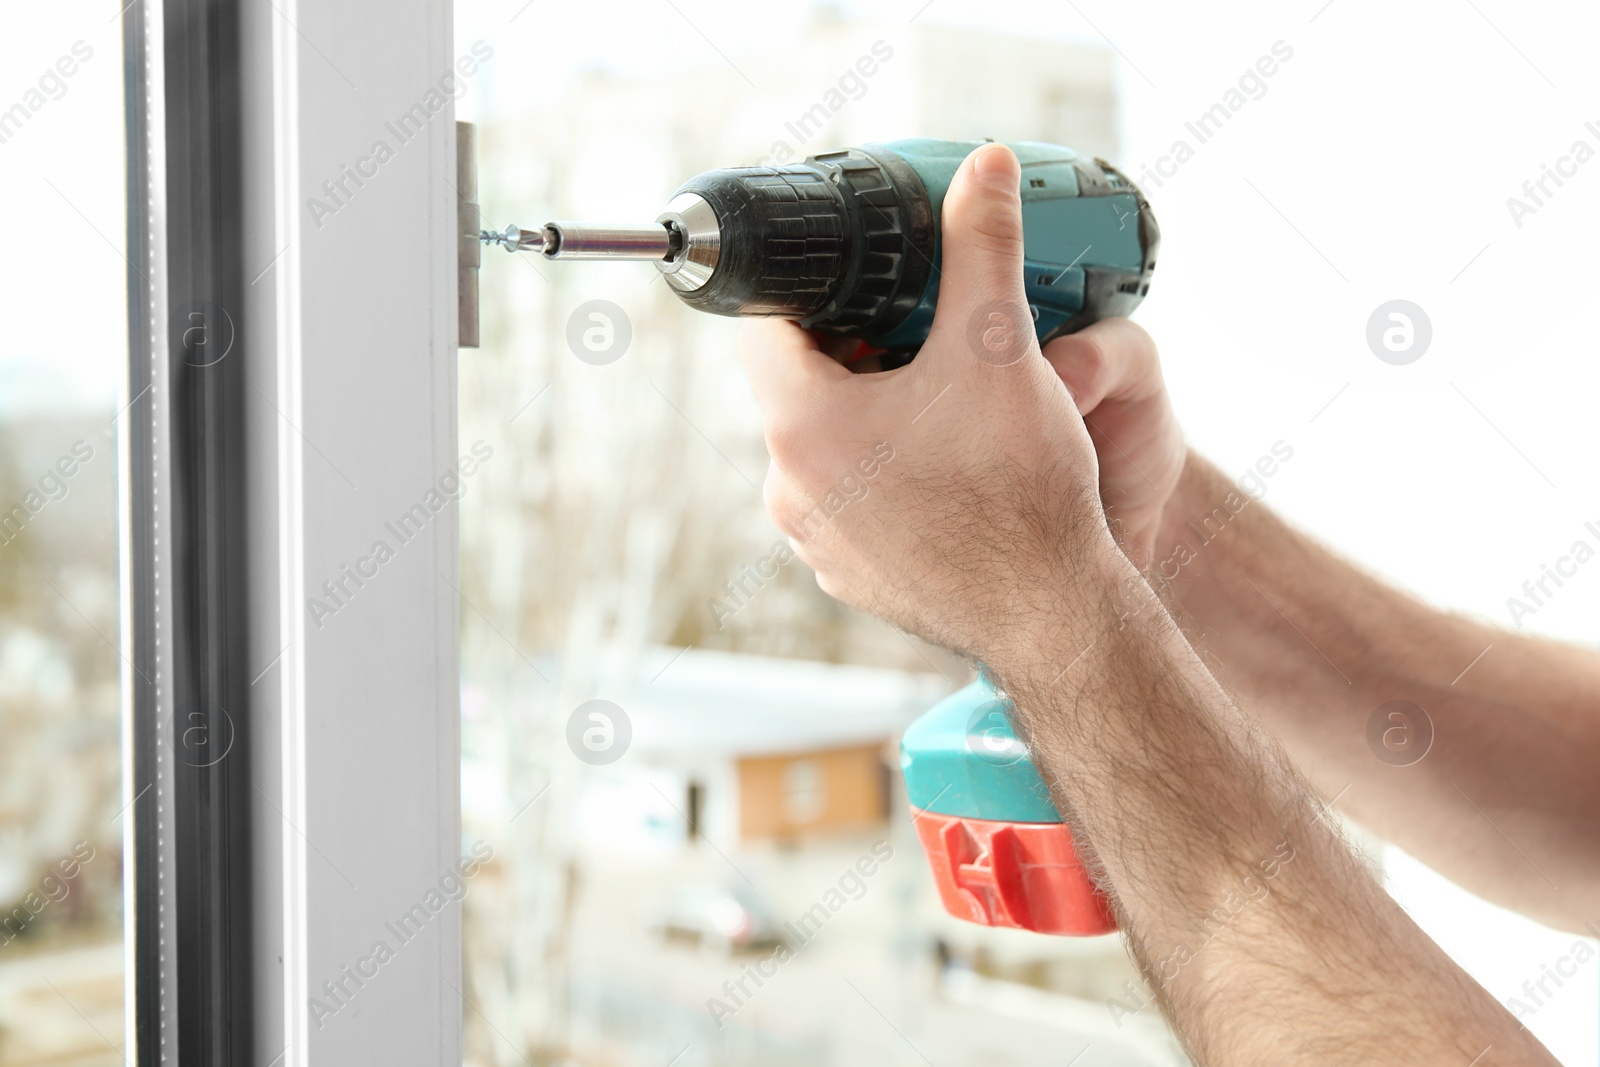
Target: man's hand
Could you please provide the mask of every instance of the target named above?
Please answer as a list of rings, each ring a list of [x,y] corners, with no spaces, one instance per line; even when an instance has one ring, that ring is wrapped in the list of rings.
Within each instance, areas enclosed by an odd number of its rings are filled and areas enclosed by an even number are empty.
[[[1067,386],[1090,431],[1098,458],[1101,498],[1120,542],[1136,565],[1146,568],[1151,560],[1159,533],[1169,519],[1169,506],[1185,470],[1186,452],[1182,431],[1170,403],[1153,342],[1143,330],[1125,319],[1105,320],[1078,333],[1062,336],[1048,343],[1043,354]]]
[[[854,375],[827,355],[799,327],[784,321],[752,320],[741,348],[763,413],[772,464],[765,487],[769,509],[827,593],[964,652],[986,657],[1021,639],[1020,626],[1061,605],[1104,599],[1090,589],[1125,569],[1103,516],[1094,447],[1069,393],[1039,351],[1023,289],[1019,165],[1010,150],[997,144],[974,151],[955,176],[944,202],[941,292],[934,324],[915,361],[900,370]],[[1136,384],[1117,392],[1103,387],[1096,402],[1118,432],[1144,407]],[[1127,378],[1087,372],[1090,351],[1081,345],[1062,353],[1069,372],[1097,387]],[[858,484],[873,471],[866,496],[836,511],[818,505]],[[1108,346],[1123,331],[1143,336],[1126,323],[1105,330]]]

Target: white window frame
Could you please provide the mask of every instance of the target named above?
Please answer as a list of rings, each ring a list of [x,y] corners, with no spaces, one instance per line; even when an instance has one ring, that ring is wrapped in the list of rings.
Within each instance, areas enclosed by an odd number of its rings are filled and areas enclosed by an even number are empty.
[[[229,608],[248,624],[247,662],[224,665],[249,674],[244,705],[226,711],[248,743],[233,780],[248,802],[247,829],[226,844],[248,850],[248,949],[225,1012],[248,1038],[248,1061],[261,1066],[461,1062],[461,946],[459,904],[444,905],[401,944],[389,928],[456,870],[460,861],[457,516],[450,498],[401,544],[389,527],[457,467],[457,219],[453,101],[448,97],[401,146],[384,125],[411,110],[454,64],[451,0],[238,1],[138,0],[124,12],[131,108],[144,108],[130,147],[130,236],[142,225],[146,240],[130,246],[131,376],[124,386],[122,562],[125,630],[155,658],[135,656],[124,672],[125,798],[141,815],[126,821],[129,965],[128,1050],[137,1065],[228,1063],[215,1046],[180,1037],[217,1004],[179,995],[183,968],[196,966],[175,934],[187,928],[171,888],[205,876],[180,862],[173,844],[197,814],[172,789],[173,684],[154,627],[196,583],[172,545],[185,503],[168,490],[179,462],[170,328],[175,251],[165,237],[181,225],[164,119],[173,104],[170,73],[203,49],[237,46],[240,228],[238,306],[223,308],[234,335],[230,371],[245,383],[241,447],[248,594]],[[331,203],[322,182],[339,180],[382,139],[398,150],[315,221],[308,199]],[[238,35],[205,42],[194,21],[231,7]],[[379,540],[394,550],[387,562],[361,564]],[[388,942],[393,958],[373,963],[376,942]],[[347,590],[337,601],[320,588],[325,579]],[[348,570],[378,568],[358,586]],[[313,596],[335,611],[313,616]],[[359,985],[348,976],[376,967]]]

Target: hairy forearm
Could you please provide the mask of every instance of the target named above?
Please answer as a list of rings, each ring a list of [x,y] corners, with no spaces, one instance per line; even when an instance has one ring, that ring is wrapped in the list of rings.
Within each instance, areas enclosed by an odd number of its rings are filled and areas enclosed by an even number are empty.
[[[1015,718],[1079,842],[1112,897],[1121,926],[1151,988],[1200,1063],[1468,1063],[1492,1044],[1510,1062],[1550,1062],[1540,1047],[1408,920],[1337,836],[1304,782],[1226,695],[1131,566],[1082,582],[1054,618],[1044,615],[1020,639],[990,653],[988,661],[1016,707]]]
[[[1150,571],[1184,630],[1229,691],[1278,738],[1324,797],[1337,798],[1339,808],[1478,893],[1558,925],[1576,929],[1600,919],[1600,783],[1592,771],[1600,746],[1600,659],[1590,652],[1499,630],[1427,607],[1362,573],[1290,528],[1259,503],[1251,502],[1211,466],[1192,454]]]

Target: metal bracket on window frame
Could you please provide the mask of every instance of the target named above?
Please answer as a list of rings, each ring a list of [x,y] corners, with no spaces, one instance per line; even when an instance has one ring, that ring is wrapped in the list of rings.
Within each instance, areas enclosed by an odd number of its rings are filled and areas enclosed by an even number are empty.
[[[470,123],[457,121],[456,125],[456,158],[457,224],[458,344],[461,348],[476,348],[479,344],[479,272],[482,250],[475,142],[475,127]]]

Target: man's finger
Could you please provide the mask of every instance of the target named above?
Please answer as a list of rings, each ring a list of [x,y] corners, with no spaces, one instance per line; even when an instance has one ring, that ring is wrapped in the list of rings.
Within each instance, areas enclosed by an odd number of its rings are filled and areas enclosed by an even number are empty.
[[[1124,318],[1113,318],[1097,322],[1079,332],[1055,338],[1044,348],[1044,354],[1068,388],[1080,413],[1088,414],[1107,401],[1139,401],[1158,394],[1163,389],[1159,361],[1153,340],[1141,327]]]
[[[761,414],[768,451],[777,464],[794,472],[808,469],[821,438],[828,436],[817,428],[838,415],[837,387],[855,377],[850,371],[818,348],[810,335],[789,320],[750,319],[741,330],[739,349]]]
[[[989,143],[970,154],[953,177],[942,208],[940,287],[934,329],[953,342],[934,346],[940,352],[998,365],[1010,364],[1035,349],[1034,329],[1024,290],[1023,271],[1024,234],[1020,198],[1021,165],[1007,146]]]
[[[764,416],[785,410],[799,403],[806,403],[821,389],[832,383],[851,379],[851,372],[819,348],[811,336],[792,321],[767,318],[752,318],[744,320],[739,337],[739,352],[752,384],[757,403]]]

